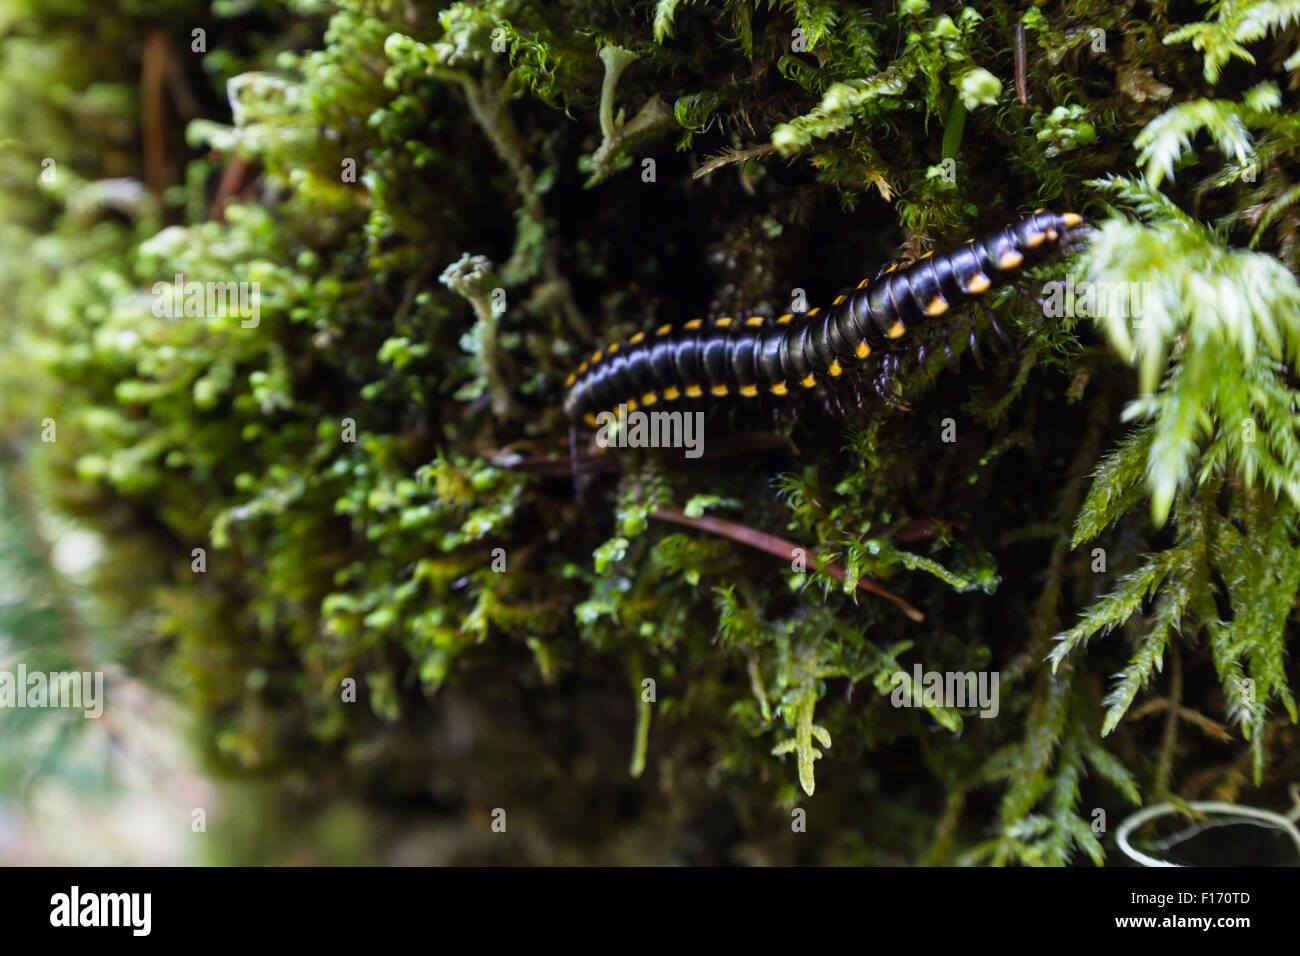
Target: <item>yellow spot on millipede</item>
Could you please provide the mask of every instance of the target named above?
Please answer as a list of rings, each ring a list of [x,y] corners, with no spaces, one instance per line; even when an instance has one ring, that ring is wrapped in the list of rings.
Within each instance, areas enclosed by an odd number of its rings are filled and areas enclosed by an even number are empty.
[[[781,316],[776,320],[778,324],[787,324],[791,322],[793,318],[793,314],[788,313]]]
[[[925,310],[927,315],[933,317],[941,315],[949,309],[949,303],[941,296],[936,295],[927,306]]]
[[[890,263],[885,270],[887,274],[895,272],[898,268],[898,263]]]
[[[820,307],[815,307],[806,314],[810,318],[814,316],[820,312]]]
[[[987,290],[991,284],[989,278],[981,272],[978,272],[971,277],[966,286],[966,292],[973,294],[977,294]]]
[[[599,423],[595,414],[589,412],[584,414],[583,419],[589,426],[594,428],[599,426]]]
[[[671,333],[673,326],[670,324],[661,325],[656,331],[657,336],[665,336]]]
[[[697,398],[702,396],[703,391],[700,385],[687,385],[685,388],[685,395],[689,398]]]
[[[871,353],[870,347],[866,340],[861,341],[855,349],[855,356],[859,359],[866,359]]]
[[[1043,233],[1035,232],[1027,236],[1025,240],[1026,245],[1030,248],[1034,248],[1041,244],[1048,237]]]
[[[934,254],[933,250],[926,252],[919,257],[921,259],[926,259],[930,257]]]
[[[652,391],[644,394],[642,397],[641,401],[644,406],[651,406],[657,403],[659,399],[658,395]]]
[[[728,394],[728,387],[726,384],[712,385],[709,392],[716,396],[724,396]]]
[[[702,326],[703,320],[701,319],[694,319],[684,323],[684,328],[688,330],[697,330]]]
[[[566,387],[572,387],[576,383],[577,377],[576,373],[570,373],[565,383]]]
[[[721,317],[715,320],[715,326],[721,328],[729,327],[732,321],[732,317]]]
[[[762,326],[766,319],[762,316],[753,316],[746,320],[745,324],[750,327],[755,327]]]
[[[612,355],[618,351],[620,347],[619,343],[614,343],[609,346],[607,350],[608,354]]]
[[[747,397],[756,397],[759,391],[755,385],[743,385],[745,386],[740,386],[739,391],[742,396]]]
[[[1055,241],[1058,239],[1059,235],[1058,231],[1053,227],[1049,227],[1046,232],[1047,238],[1051,241]]]
[[[596,351],[592,356],[590,360],[592,364],[597,364],[601,361],[603,357],[603,353],[600,351]]]
[[[629,398],[625,403],[628,413],[636,411],[639,406],[635,399]]]
[[[780,396],[784,396],[788,394],[788,389],[784,381],[771,385],[769,390],[775,395]]]
[[[629,339],[629,345],[636,345],[641,343],[645,338],[645,332],[638,332]]]
[[[902,336],[906,332],[906,328],[901,321],[896,320],[887,331],[886,334],[890,339],[896,339]]]
[[[680,396],[680,391],[676,386],[671,386],[664,389],[664,396],[665,400],[672,401],[678,399]]]
[[[832,304],[835,306],[839,306],[845,301],[846,297],[845,295],[839,295],[834,299]]]
[[[833,360],[826,371],[833,377],[839,377],[842,373],[843,369],[838,360]]]
[[[1069,227],[1073,227],[1082,223],[1083,219],[1078,213],[1068,212],[1062,215],[1062,220],[1065,225]]]
[[[811,374],[801,380],[800,384],[805,388],[813,388],[816,384],[816,378]]]
[[[583,362],[578,369],[578,374],[586,374],[589,368],[588,362]]]
[[[858,284],[857,289],[864,289],[868,287],[870,280],[869,278],[865,278]]]
[[[1001,269],[1008,270],[1017,267],[1024,259],[1024,255],[1017,250],[1008,248],[999,257],[998,264]]]

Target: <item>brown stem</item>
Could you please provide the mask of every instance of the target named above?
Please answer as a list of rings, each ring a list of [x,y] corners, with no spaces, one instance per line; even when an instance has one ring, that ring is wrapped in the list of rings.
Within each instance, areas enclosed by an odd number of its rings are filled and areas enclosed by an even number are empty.
[[[678,509],[660,508],[651,512],[652,517],[721,535],[756,549],[784,559],[790,559],[797,550],[805,550],[792,542],[740,524],[710,516],[690,517]],[[924,614],[907,602],[870,580],[860,577],[857,582],[858,587],[878,595],[895,604],[910,619],[918,622],[924,620]],[[845,580],[846,573],[843,567],[835,564],[825,564],[823,569],[839,580]],[[815,560],[817,556],[815,552],[807,551],[808,556]]]
[[[622,469],[619,456],[602,449],[599,453],[578,453],[561,457],[554,455],[525,455],[511,447],[480,451],[479,456],[501,467],[545,475],[564,475],[594,471],[616,472]],[[665,460],[676,465],[685,465],[692,462],[725,458],[773,449],[783,449],[794,455],[800,455],[798,447],[788,438],[775,432],[756,431],[725,434],[711,439],[699,459],[688,459],[683,449],[663,449],[659,451]],[[931,535],[917,534],[912,540]]]
[[[166,31],[160,28],[151,32],[146,40],[142,55],[140,85],[140,118],[142,133],[145,180],[151,193],[160,200],[169,180],[166,167],[164,91],[169,53],[169,42]]]
[[[1021,21],[1016,24],[1014,48],[1015,80],[1015,86],[1018,102],[1022,105],[1027,105],[1027,60],[1026,37],[1024,23]]]
[[[249,162],[236,152],[231,154],[222,174],[209,215],[210,221],[224,221],[224,214],[226,206],[245,186],[251,166]]]

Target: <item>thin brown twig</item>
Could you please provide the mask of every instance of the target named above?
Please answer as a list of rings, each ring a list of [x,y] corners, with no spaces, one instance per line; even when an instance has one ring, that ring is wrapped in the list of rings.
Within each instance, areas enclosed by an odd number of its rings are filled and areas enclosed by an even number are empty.
[[[678,509],[660,508],[650,512],[652,517],[724,536],[753,548],[788,560],[799,550],[805,550],[809,558],[816,559],[817,555],[792,542],[740,524],[710,516],[690,517]],[[856,586],[880,596],[893,603],[910,619],[918,622],[924,620],[924,614],[906,601],[872,581],[859,577]],[[823,569],[839,580],[845,580],[846,573],[843,567],[835,564],[825,564]]]
[[[211,208],[209,217],[210,221],[224,221],[225,210],[230,201],[239,194],[247,183],[251,164],[236,152],[231,154],[222,174]]]
[[[557,455],[524,454],[521,446],[508,446],[503,448],[479,451],[479,457],[504,468],[538,474],[557,476],[597,471],[614,472],[621,470],[622,464],[618,456],[602,449],[597,453],[578,453],[561,457]],[[679,465],[749,454],[754,452],[775,449],[785,450],[794,455],[800,455],[798,447],[786,436],[770,431],[727,433],[711,440],[698,459],[687,458],[683,449],[661,449],[660,453],[666,461]]]
[[[1225,726],[1186,706],[1181,706],[1177,708],[1178,718],[1198,728],[1209,737],[1221,742],[1231,742],[1234,738]],[[1154,714],[1167,712],[1170,706],[1170,699],[1162,696],[1150,699],[1139,705],[1132,708],[1125,716],[1125,721],[1137,721]]]
[[[1015,88],[1018,100],[1021,105],[1027,105],[1027,60],[1026,35],[1023,20],[1016,23],[1014,50],[1015,74]]]
[[[140,93],[140,113],[145,179],[151,193],[160,199],[169,182],[165,144],[165,100],[164,93],[169,53],[169,42],[166,30],[159,28],[151,32],[145,41],[141,62]]]

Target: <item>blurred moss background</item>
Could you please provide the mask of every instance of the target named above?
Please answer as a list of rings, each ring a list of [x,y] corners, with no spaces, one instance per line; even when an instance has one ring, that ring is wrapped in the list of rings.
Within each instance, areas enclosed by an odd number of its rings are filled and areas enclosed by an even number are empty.
[[[1295,377],[1297,216],[1296,4],[830,2],[361,2],[0,0],[0,562],[0,652],[7,663],[108,670],[110,720],[0,712],[0,858],[63,859],[52,833],[80,807],[118,806],[100,825],[102,859],[258,863],[1101,863],[1117,821],[1139,803],[1212,797],[1286,810],[1297,767],[1292,617],[1300,569]],[[847,427],[812,403],[756,422],[715,410],[710,429],[761,427],[791,439],[729,460],[676,464],[632,451],[584,486],[511,468],[500,452],[564,457],[563,378],[596,344],[707,311],[781,313],[797,289],[819,304],[889,259],[947,247],[1041,205],[1087,211],[1105,229],[1087,258],[1036,273],[1151,282],[1158,310],[1141,329],[1122,314],[1058,323],[1011,289],[992,298],[1002,339],[984,316],[955,316],[898,370],[899,409],[864,391],[864,416]],[[889,675],[925,669],[1002,672],[1000,715],[889,705]],[[717,514],[799,542],[849,567],[848,584],[654,518],[666,506]],[[154,284],[257,282],[260,318],[157,316]],[[919,624],[852,584],[869,575],[925,612]],[[1026,97],[1014,88],[1017,23],[1024,28]],[[211,807],[204,834],[191,829],[194,807]]]

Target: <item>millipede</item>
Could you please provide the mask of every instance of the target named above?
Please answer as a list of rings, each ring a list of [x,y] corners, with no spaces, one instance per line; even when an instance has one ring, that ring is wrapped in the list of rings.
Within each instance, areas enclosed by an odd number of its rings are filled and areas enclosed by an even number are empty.
[[[780,397],[845,378],[876,353],[887,353],[912,328],[970,302],[1029,265],[1059,251],[1072,249],[1088,233],[1082,217],[1075,213],[1056,213],[1041,209],[1007,227],[938,255],[928,253],[906,266],[891,265],[834,298],[830,306],[778,316],[695,318],[679,325],[667,323],[596,351],[567,378],[566,414],[597,428],[597,414],[624,406],[630,411],[667,402],[737,395],[749,399],[765,394]]]

